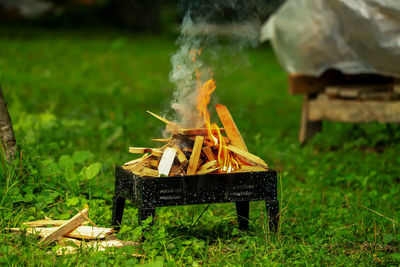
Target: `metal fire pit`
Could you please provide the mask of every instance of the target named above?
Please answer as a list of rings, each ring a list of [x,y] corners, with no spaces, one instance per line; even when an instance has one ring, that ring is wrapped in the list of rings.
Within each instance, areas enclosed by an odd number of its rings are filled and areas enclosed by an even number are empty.
[[[235,202],[238,217],[239,229],[244,230],[248,229],[249,215],[249,201],[265,201],[267,210],[269,217],[269,226],[272,231],[276,231],[278,226],[279,216],[279,204],[277,198],[277,180],[276,171],[272,170],[260,172],[232,173],[166,177],[151,178],[139,177],[126,170],[121,167],[116,167],[115,193],[113,201],[113,205],[112,224],[117,227],[121,224],[126,199],[132,201],[138,208],[139,223],[143,220],[150,216],[154,218],[156,207],[184,205],[203,204]]]

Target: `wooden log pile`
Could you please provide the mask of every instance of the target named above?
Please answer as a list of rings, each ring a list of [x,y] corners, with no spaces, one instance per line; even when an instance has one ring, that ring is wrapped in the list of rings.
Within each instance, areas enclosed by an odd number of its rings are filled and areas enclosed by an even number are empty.
[[[139,176],[146,177],[174,176],[197,175],[202,175],[212,173],[219,173],[264,171],[268,170],[268,166],[262,159],[255,155],[248,152],[246,145],[227,107],[223,105],[216,105],[216,110],[223,127],[211,127],[210,124],[205,123],[204,127],[192,129],[183,129],[179,125],[153,113],[148,111],[148,113],[162,121],[166,124],[166,131],[170,134],[169,138],[157,139],[152,139],[153,141],[166,143],[160,148],[129,147],[129,152],[135,154],[144,154],[139,158],[124,163],[123,168]]]
[[[39,242],[39,246],[44,247],[55,242],[61,247],[55,252],[58,255],[73,254],[79,251],[80,248],[91,248],[99,251],[103,251],[110,247],[138,246],[139,244],[135,242],[118,240],[112,235],[114,232],[113,228],[98,227],[88,218],[88,207],[86,207],[69,220],[56,220],[48,219],[24,222],[22,228],[10,228],[10,232],[19,232],[36,235],[42,239]],[[135,255],[139,257],[143,255]],[[88,225],[90,222],[92,226]]]

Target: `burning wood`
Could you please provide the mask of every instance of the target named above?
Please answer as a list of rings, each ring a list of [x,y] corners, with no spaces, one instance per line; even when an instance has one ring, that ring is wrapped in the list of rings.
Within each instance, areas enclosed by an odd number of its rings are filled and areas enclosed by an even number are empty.
[[[203,146],[204,137],[202,136],[197,136],[195,142],[193,146],[193,150],[189,161],[189,165],[187,170],[187,174],[190,175],[194,175],[196,172],[197,168],[199,164],[200,155],[202,146]]]
[[[175,157],[177,153],[177,149],[169,147],[165,149],[165,153],[163,155],[158,166],[159,175],[163,175],[168,176],[174,161]]]
[[[241,172],[264,171],[268,170],[268,166],[261,158],[248,152],[246,145],[227,107],[223,105],[217,105],[216,110],[224,128],[220,128],[214,123],[210,123],[209,115],[207,111],[207,101],[198,107],[199,112],[199,116],[203,117],[205,122],[203,127],[191,129],[184,129],[177,124],[151,112],[147,111],[151,115],[162,121],[166,124],[166,131],[170,133],[171,137],[164,139],[151,139],[157,142],[166,142],[166,145],[160,148],[129,147],[129,152],[144,154],[141,158],[129,161],[122,166],[138,176],[147,177],[197,175],[202,175],[210,173],[218,173]]]

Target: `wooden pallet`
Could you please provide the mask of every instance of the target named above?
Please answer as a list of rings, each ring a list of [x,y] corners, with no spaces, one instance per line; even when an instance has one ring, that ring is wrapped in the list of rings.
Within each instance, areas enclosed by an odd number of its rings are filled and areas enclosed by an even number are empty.
[[[302,75],[293,75],[289,76],[289,92],[294,95],[303,94],[304,96],[299,135],[299,142],[304,143],[311,139],[315,134],[322,131],[322,121],[332,121],[356,123],[372,122],[375,121],[382,123],[400,123],[400,80],[395,78],[372,74],[368,74],[346,75],[334,70],[330,70],[319,77]]]

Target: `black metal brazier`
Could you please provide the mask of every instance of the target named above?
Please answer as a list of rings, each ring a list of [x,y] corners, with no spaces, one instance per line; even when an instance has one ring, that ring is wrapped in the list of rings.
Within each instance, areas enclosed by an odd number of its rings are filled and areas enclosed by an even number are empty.
[[[146,177],[139,177],[126,170],[121,167],[117,167],[115,178],[115,193],[113,201],[113,205],[112,224],[117,227],[121,224],[125,202],[126,198],[131,201],[138,207],[139,222],[150,216],[154,218],[156,207],[199,204],[203,204],[235,202],[237,212],[239,227],[242,231],[248,229],[249,211],[249,201],[265,201],[267,210],[269,217],[269,226],[272,231],[276,231],[278,227],[279,217],[279,204],[277,198],[277,178],[276,171],[272,170],[260,172],[197,175],[185,176],[161,177],[156,178]]]

